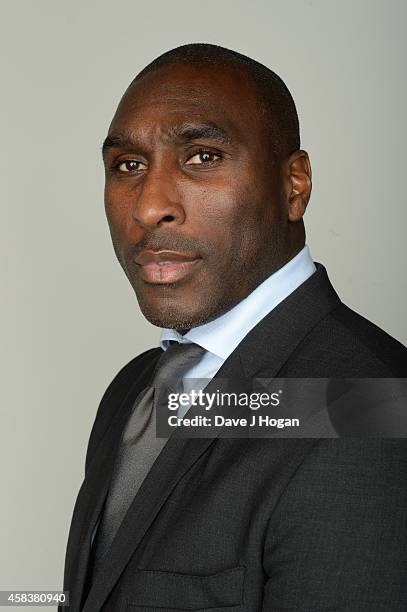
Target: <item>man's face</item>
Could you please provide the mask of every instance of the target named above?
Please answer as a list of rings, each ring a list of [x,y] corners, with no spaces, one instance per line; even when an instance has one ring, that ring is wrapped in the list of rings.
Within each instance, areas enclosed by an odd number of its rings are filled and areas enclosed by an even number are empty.
[[[269,275],[287,260],[287,216],[280,167],[273,163],[258,99],[246,76],[236,69],[198,68],[188,65],[175,65],[161,68],[137,81],[127,90],[112,121],[104,149],[106,174],[105,205],[115,252],[136,294],[143,314],[154,325],[185,330],[213,319],[239,302]]]

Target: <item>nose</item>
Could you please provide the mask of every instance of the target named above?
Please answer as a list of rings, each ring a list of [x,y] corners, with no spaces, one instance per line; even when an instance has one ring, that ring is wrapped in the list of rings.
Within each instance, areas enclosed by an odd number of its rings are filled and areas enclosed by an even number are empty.
[[[173,173],[167,169],[163,168],[150,169],[147,173],[137,194],[133,212],[133,217],[137,224],[149,229],[168,223],[181,224],[185,221],[185,212],[181,203],[180,194]]]

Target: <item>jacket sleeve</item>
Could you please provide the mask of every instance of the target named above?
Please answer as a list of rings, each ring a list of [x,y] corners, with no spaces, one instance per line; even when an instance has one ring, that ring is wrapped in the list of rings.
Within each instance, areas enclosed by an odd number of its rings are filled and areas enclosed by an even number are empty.
[[[401,612],[407,610],[407,439],[338,439],[320,440],[291,479],[269,521],[265,543],[263,564],[267,579],[264,589],[263,612],[323,612]]]

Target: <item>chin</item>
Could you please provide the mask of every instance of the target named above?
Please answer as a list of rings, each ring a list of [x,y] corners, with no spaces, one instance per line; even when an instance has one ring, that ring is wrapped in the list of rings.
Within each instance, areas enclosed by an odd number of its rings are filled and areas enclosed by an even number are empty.
[[[152,324],[158,327],[181,330],[187,330],[207,323],[221,315],[229,309],[229,305],[204,302],[197,305],[197,299],[191,308],[186,308],[185,302],[181,305],[162,300],[158,307],[139,300],[139,306],[145,318]],[[199,310],[196,306],[200,306]]]
[[[202,317],[193,313],[183,312],[178,309],[173,311],[170,309],[152,309],[144,307],[140,307],[145,318],[152,324],[161,328],[168,328],[181,330],[182,329],[189,329],[198,325],[203,322]]]
[[[185,301],[175,300],[162,296],[160,300],[156,300],[152,301],[141,298],[143,297],[138,298],[139,305],[142,313],[149,322],[157,327],[183,330],[198,326],[206,322],[212,318],[213,308],[208,308],[208,303],[201,303],[197,297],[192,305],[189,304]]]
[[[223,289],[212,284],[208,290],[207,283],[201,282],[198,288],[195,282],[193,286],[181,287],[175,285],[137,286],[133,285],[142,314],[152,324],[158,327],[182,330],[190,329],[206,323],[216,318],[231,307],[235,303]]]

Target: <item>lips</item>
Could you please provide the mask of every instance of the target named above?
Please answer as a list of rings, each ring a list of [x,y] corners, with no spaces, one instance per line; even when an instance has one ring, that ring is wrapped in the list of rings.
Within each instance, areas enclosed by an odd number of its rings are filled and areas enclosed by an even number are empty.
[[[168,284],[177,282],[188,276],[199,263],[201,259],[198,255],[189,253],[183,253],[175,251],[165,250],[156,251],[150,250],[145,250],[138,255],[134,260],[140,269],[140,275],[145,282],[152,284]]]

